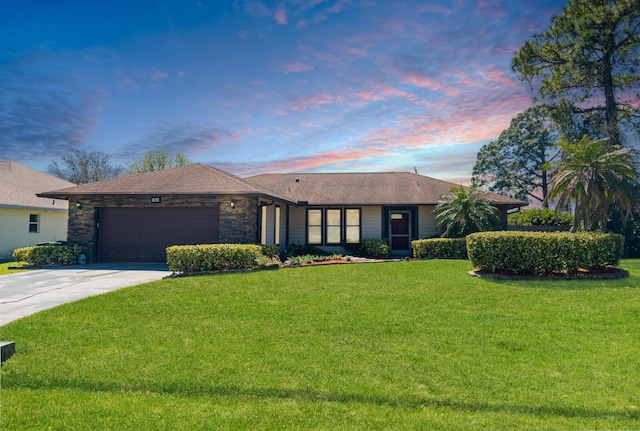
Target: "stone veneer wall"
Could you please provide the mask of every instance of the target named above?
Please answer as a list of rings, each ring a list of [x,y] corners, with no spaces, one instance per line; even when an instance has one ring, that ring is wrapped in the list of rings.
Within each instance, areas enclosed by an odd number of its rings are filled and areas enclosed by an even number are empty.
[[[176,196],[161,196],[161,203],[151,203],[151,196],[86,196],[84,197],[74,197],[69,199],[68,243],[80,245],[89,262],[95,262],[97,258],[97,218],[95,208],[104,207],[220,207],[219,243],[255,243],[258,239],[258,227],[257,222],[258,200],[254,197],[228,197]],[[231,210],[231,200],[236,201],[236,208]],[[78,208],[79,202],[83,208]]]

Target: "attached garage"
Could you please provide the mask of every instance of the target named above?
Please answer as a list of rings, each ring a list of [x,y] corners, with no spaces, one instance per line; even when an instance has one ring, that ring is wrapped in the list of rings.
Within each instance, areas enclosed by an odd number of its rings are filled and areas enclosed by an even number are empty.
[[[212,243],[219,243],[220,216],[218,207],[186,207],[172,208],[164,207],[154,208],[116,207],[118,208],[103,207],[98,209],[98,261],[120,262],[153,261],[161,262],[166,260],[166,247],[173,245],[178,245]]]

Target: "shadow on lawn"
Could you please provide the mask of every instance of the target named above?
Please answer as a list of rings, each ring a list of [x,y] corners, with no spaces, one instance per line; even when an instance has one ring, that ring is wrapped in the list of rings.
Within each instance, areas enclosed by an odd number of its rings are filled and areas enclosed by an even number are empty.
[[[495,279],[485,278],[482,280],[499,285],[507,285],[522,288],[527,288],[561,290],[594,290],[609,289],[632,288],[640,288],[640,276],[630,274],[627,278],[610,280],[602,279],[571,279],[535,277],[526,280],[518,279],[508,280],[510,279]]]
[[[83,382],[65,381],[56,386],[53,382],[43,385],[34,385],[33,390],[51,389],[78,390],[86,392],[140,392],[152,395],[166,395],[190,397],[204,397],[208,396],[231,397],[266,400],[271,399],[310,402],[320,402],[385,406],[396,408],[415,409],[432,408],[446,408],[454,410],[472,412],[487,412],[541,416],[552,416],[570,418],[624,420],[640,420],[640,410],[603,410],[578,407],[552,406],[526,406],[492,403],[462,401],[422,397],[392,397],[381,395],[368,395],[326,392],[307,389],[302,390],[279,388],[248,388],[229,386],[194,387],[190,388],[170,385],[163,387],[124,387],[117,385],[110,385],[103,382]]]

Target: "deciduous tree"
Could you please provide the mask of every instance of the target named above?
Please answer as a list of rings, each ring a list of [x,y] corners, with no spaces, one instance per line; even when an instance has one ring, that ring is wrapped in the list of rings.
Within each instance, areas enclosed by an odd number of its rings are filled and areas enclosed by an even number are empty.
[[[179,153],[174,156],[168,155],[164,149],[158,149],[156,150],[150,150],[143,155],[140,159],[130,164],[129,169],[131,173],[135,174],[160,170],[187,165],[190,163],[183,154]]]
[[[66,180],[76,184],[82,184],[119,177],[124,169],[121,166],[111,163],[110,156],[100,151],[87,151],[83,149],[73,149],[66,155],[61,158],[61,166],[54,160],[48,167],[48,172],[55,176]]]

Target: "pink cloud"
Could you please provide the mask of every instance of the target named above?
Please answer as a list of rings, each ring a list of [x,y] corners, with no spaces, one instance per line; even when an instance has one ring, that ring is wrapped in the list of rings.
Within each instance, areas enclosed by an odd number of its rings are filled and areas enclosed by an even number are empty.
[[[297,100],[292,109],[298,111],[307,109],[311,107],[317,107],[323,105],[334,103],[336,99],[332,94],[326,93],[317,93],[302,98]]]
[[[437,82],[433,79],[429,77],[423,75],[419,75],[415,74],[417,75],[406,76],[400,79],[400,83],[413,85],[417,87],[423,88],[427,88],[433,91],[437,91],[441,88],[441,84]]]
[[[270,11],[264,4],[259,1],[255,1],[245,0],[244,3],[244,7],[245,11],[251,15],[258,16],[270,16]]]
[[[274,17],[274,18],[278,24],[283,25],[288,25],[286,12],[282,7],[275,12]]]
[[[220,168],[230,171],[237,175],[254,175],[264,173],[293,172],[299,172],[312,170],[338,163],[359,161],[375,157],[382,157],[388,155],[389,151],[383,147],[371,147],[367,148],[358,148],[320,152],[307,156],[262,162],[248,163],[241,164],[237,163],[219,165]]]
[[[364,56],[366,55],[366,51],[364,49],[354,48],[346,48],[346,51],[348,54],[360,56]]]
[[[170,75],[166,72],[158,70],[154,70],[151,75],[151,79],[156,82],[158,82],[168,77]]]
[[[428,4],[426,5],[421,6],[417,9],[419,14],[428,13],[442,14],[449,15],[453,13],[452,9],[436,5],[432,5]]]
[[[292,62],[294,63],[290,63],[283,65],[281,69],[282,73],[286,74],[293,73],[299,73],[301,72],[313,70],[313,67],[309,65],[305,64],[301,62]]]

